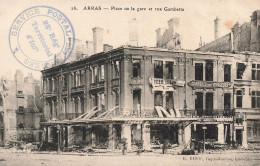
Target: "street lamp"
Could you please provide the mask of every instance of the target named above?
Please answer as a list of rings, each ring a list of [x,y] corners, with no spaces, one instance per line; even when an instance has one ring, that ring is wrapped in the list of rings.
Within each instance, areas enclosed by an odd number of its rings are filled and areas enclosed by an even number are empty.
[[[205,130],[208,128],[205,126],[202,127],[203,131],[203,154],[205,151]]]

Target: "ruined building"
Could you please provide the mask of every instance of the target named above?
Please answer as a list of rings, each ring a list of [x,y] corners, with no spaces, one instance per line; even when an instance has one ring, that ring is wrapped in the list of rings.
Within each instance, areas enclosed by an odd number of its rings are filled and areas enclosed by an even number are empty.
[[[234,141],[247,148],[247,141],[260,141],[260,130],[259,126],[260,96],[259,82],[260,78],[260,54],[205,53],[194,51],[170,50],[158,48],[129,47],[124,46],[105,52],[101,52],[85,58],[48,69],[42,71],[42,79],[44,103],[44,122],[41,123],[44,129],[45,142],[57,143],[60,137],[61,148],[67,148],[73,145],[82,145],[114,149],[119,147],[120,141],[123,137],[127,139],[129,151],[135,145],[138,140],[144,140],[144,149],[150,149],[167,139],[173,144],[188,147],[193,139],[203,140],[203,128],[206,127],[205,132],[206,142],[222,144],[227,144]]]
[[[158,47],[170,50],[175,49],[181,49],[181,37],[179,33],[180,19],[178,18],[173,18],[168,21],[168,29],[162,28],[157,29],[156,32],[156,47]]]
[[[260,52],[260,10],[258,10],[253,12],[251,18],[251,22],[246,22],[241,25],[238,24],[240,23],[236,23],[231,30],[231,32],[221,37],[220,36],[220,19],[217,17],[214,21],[214,30],[215,40],[202,46],[202,43],[200,43],[200,48],[196,49],[199,51],[210,52],[239,52],[243,51],[256,52]]]
[[[40,142],[41,129],[40,128],[41,113],[40,88],[40,82],[34,79],[30,72],[25,78],[21,70],[17,70],[15,75],[14,80],[9,80],[2,76],[0,82],[0,144],[2,146],[7,145],[11,143],[15,143],[16,141],[35,142]]]

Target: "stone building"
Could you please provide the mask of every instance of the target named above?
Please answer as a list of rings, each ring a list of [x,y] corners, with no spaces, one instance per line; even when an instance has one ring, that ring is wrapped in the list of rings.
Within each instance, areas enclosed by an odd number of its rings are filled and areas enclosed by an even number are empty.
[[[247,148],[247,141],[260,141],[259,129],[260,107],[260,54],[254,53],[207,53],[195,51],[171,50],[156,48],[123,46],[104,52],[100,52],[82,59],[46,69],[42,71],[42,77],[44,108],[44,119],[42,123],[46,142],[59,143],[62,149],[75,145],[83,145],[95,147],[103,147],[113,149],[118,148],[119,143],[122,138],[127,138],[128,150],[139,140],[144,140],[144,149],[150,149],[168,139],[171,144],[177,144],[188,148],[192,140],[197,139],[201,141],[203,137],[203,130],[205,129],[206,142],[225,144],[234,141]]]
[[[207,52],[240,52],[244,51],[255,52],[260,52],[260,10],[257,10],[252,13],[251,20],[251,22],[246,22],[241,25],[238,24],[240,23],[236,23],[231,30],[231,32],[221,37],[220,36],[220,19],[217,17],[214,21],[214,30],[215,40],[211,42],[204,45],[203,46],[201,41],[200,46],[201,47],[196,50],[200,51]]]
[[[15,75],[14,80],[9,80],[2,75],[0,85],[0,133],[0,145],[3,146],[13,142],[19,141],[32,142],[39,142],[41,133],[40,126],[41,112],[40,89],[40,82],[34,79],[30,72],[25,78],[21,70],[17,70]]]

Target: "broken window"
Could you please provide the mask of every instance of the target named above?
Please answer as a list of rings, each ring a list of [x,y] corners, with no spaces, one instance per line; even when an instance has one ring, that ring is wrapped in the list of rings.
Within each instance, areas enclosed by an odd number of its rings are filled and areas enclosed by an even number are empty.
[[[73,84],[75,88],[77,85],[77,74],[78,73],[74,72],[73,79]]]
[[[174,103],[173,92],[166,92],[166,108],[169,109],[174,109]]]
[[[196,95],[195,104],[195,108],[197,112],[197,113],[200,117],[203,113],[203,92],[196,92],[195,95]]]
[[[174,77],[172,76],[174,76],[173,72],[173,68],[174,64],[173,62],[166,62],[165,65],[165,74],[167,79],[173,79]]]
[[[242,79],[244,71],[245,71],[246,65],[243,63],[238,63],[237,66],[237,79]]]
[[[225,111],[226,109],[230,109],[231,107],[231,94],[229,93],[225,93],[224,96],[224,107]]]
[[[93,67],[92,74],[92,83],[97,83],[98,82],[98,78],[97,67],[95,67],[97,66]]]
[[[82,97],[80,98],[81,108],[81,114],[85,113],[84,112],[84,97]]]
[[[104,80],[105,71],[104,70],[104,65],[101,65],[100,68],[100,81]]]
[[[206,93],[206,114],[208,115],[212,115],[213,107],[213,93]]]
[[[63,77],[63,88],[67,88],[67,76],[65,74]]]
[[[163,106],[163,99],[162,92],[160,91],[156,91],[154,94],[154,106]]]
[[[80,70],[80,85],[85,85],[85,73],[83,69],[81,72]]]
[[[3,99],[1,95],[0,96],[0,106],[3,106]]]
[[[116,61],[114,61],[114,65],[113,69],[114,73],[113,71],[114,77],[115,78],[119,78],[120,70],[120,64],[118,60]]]
[[[242,108],[242,103],[243,95],[243,91],[241,90],[237,90],[237,95],[236,93],[237,98],[236,103],[237,108]]]
[[[213,63],[211,62],[207,62],[206,64],[205,73],[205,77],[206,81],[213,81]]]
[[[252,80],[260,80],[260,64],[252,64]]]
[[[195,63],[195,80],[198,80],[203,81],[203,63]]]
[[[163,62],[161,61],[154,61],[154,77],[157,78],[163,78]]]
[[[231,82],[231,65],[224,65],[224,82]]]
[[[134,114],[139,115],[140,115],[141,111],[141,104],[140,106],[141,102],[141,90],[133,90],[133,108]]]
[[[141,65],[141,60],[139,59],[134,59],[133,62],[133,78],[136,78],[141,77],[141,68],[140,63]]]
[[[260,91],[252,91],[251,98],[251,102],[252,108],[260,108]]]

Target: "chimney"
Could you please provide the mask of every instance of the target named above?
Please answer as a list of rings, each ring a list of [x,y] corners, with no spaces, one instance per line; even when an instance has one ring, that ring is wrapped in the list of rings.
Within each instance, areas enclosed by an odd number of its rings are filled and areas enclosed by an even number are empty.
[[[24,82],[24,77],[23,73],[21,69],[17,69],[15,75],[15,81],[20,82]]]
[[[162,28],[158,28],[156,31],[156,47],[162,47],[162,37],[164,33],[166,30],[167,29]]]
[[[104,32],[103,28],[97,27],[95,27],[91,30],[93,30],[93,38],[94,54],[104,51],[103,50],[103,32]]]
[[[200,35],[200,40],[199,47],[202,47],[202,37]]]
[[[113,49],[113,46],[108,44],[104,44],[103,47],[103,51],[105,52],[109,51]]]
[[[220,32],[220,20],[218,16],[217,16],[215,20],[214,21],[214,30],[215,40],[219,38]]]
[[[134,19],[133,17],[133,19],[129,21],[129,45],[134,46],[138,46],[138,41],[139,43],[138,38],[138,22],[135,17]]]
[[[168,29],[172,31],[174,35],[174,33],[179,33],[179,27],[180,19],[175,17],[171,19],[168,21]]]
[[[86,46],[87,56],[93,55],[94,52],[93,43],[92,41],[86,41]]]

